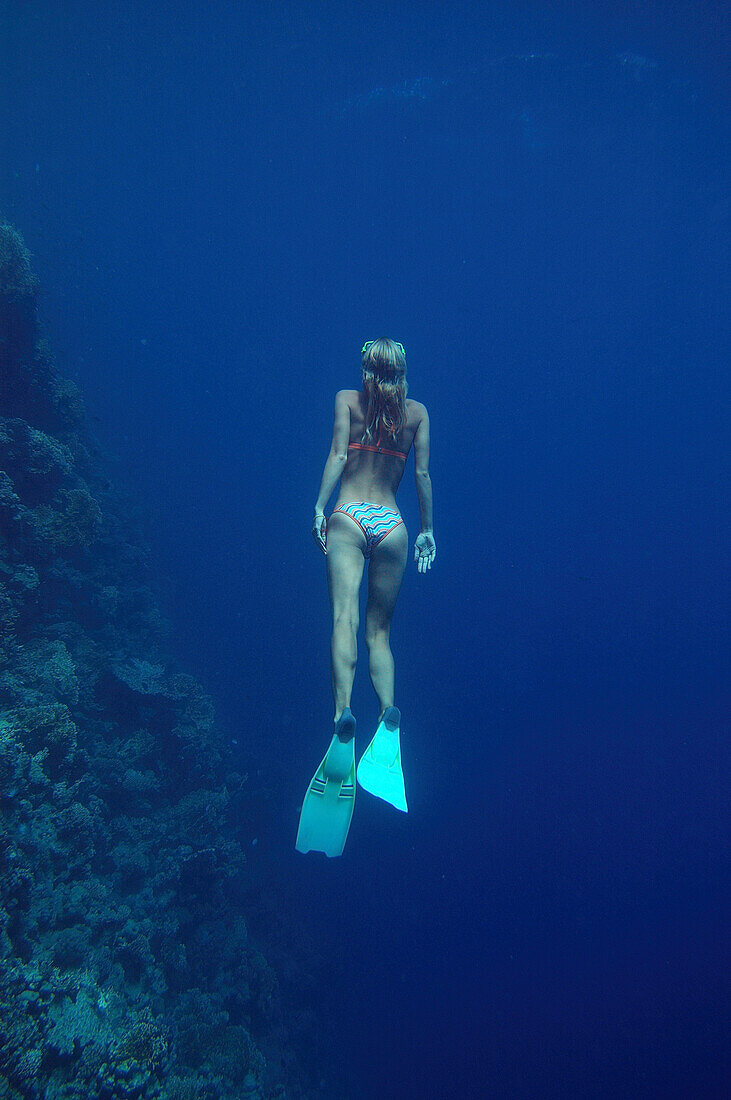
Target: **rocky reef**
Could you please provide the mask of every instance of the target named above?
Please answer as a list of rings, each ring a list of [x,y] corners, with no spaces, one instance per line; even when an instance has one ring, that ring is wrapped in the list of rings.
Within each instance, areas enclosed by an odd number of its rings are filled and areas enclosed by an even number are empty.
[[[79,391],[60,376],[38,326],[36,282],[27,250],[17,230],[0,223],[0,1098],[132,1098],[181,1100],[307,1097],[283,1024],[276,976],[252,941],[234,883],[248,872],[232,820],[246,789],[246,776],[222,767],[225,747],[210,700],[196,680],[178,669],[167,653],[166,631],[149,584],[145,547],[136,535],[124,499],[109,481],[88,429]]]

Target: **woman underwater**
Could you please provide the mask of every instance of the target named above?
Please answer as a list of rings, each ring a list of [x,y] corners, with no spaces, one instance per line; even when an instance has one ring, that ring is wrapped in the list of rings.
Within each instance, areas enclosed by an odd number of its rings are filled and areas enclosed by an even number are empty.
[[[425,405],[407,398],[405,350],[401,344],[384,338],[365,343],[361,353],[363,390],[340,390],[336,395],[332,441],[315,507],[312,534],[327,559],[328,585],[333,618],[331,662],[336,724],[331,745],[309,786],[302,810],[296,846],[299,851],[318,850],[334,857],[342,853],[352,816],[355,793],[355,719],[349,709],[356,665],[360,589],[365,561],[369,561],[365,635],[371,681],[379,701],[379,725],[357,768],[360,786],[402,810],[407,811],[400,754],[400,712],[394,705],[394,663],[389,641],[390,627],[407,560],[408,535],[394,499],[413,443],[421,528],[415,544],[415,560],[420,574],[430,569],[436,554],[432,513],[432,491],[429,470],[429,419]],[[335,507],[328,522],[323,511],[339,479],[340,486]]]

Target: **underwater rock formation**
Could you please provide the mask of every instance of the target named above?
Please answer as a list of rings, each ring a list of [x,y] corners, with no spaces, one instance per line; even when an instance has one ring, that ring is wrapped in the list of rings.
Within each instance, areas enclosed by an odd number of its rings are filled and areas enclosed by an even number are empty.
[[[61,379],[38,329],[35,279],[23,240],[12,227],[0,224],[0,1097],[27,1098],[266,1098],[307,1095],[291,1068],[294,1058],[283,1047],[276,977],[252,942],[231,884],[246,874],[245,859],[229,818],[247,777],[222,768],[223,744],[210,701],[194,678],[176,670],[164,648],[164,631],[152,592],[145,584],[145,550],[132,534],[122,498],[107,481],[86,427],[78,389]],[[267,1061],[261,1047],[278,1054]]]

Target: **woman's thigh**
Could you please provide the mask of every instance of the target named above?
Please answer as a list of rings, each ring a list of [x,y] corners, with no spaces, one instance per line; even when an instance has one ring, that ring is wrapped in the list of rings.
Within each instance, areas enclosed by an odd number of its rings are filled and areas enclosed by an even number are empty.
[[[326,562],[330,600],[334,617],[347,614],[357,622],[358,610],[358,596],[364,568],[364,560],[365,537],[357,523],[347,515],[340,513],[335,513],[328,519],[326,540],[327,550]]]
[[[366,616],[366,634],[379,630],[388,630],[390,625],[405,570],[408,552],[408,533],[403,522],[385,537],[373,550],[370,561],[368,577],[368,598]]]

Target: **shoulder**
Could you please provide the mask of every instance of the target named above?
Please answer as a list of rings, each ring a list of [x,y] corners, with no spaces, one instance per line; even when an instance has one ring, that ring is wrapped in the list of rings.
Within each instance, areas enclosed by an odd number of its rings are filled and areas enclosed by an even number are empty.
[[[422,403],[407,397],[406,404],[406,409],[409,420],[416,426],[423,421],[428,421],[428,412],[426,406]]]
[[[350,407],[357,401],[359,394],[359,390],[347,389],[338,390],[335,396],[335,403],[336,407]]]

